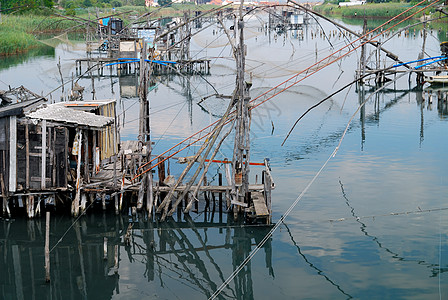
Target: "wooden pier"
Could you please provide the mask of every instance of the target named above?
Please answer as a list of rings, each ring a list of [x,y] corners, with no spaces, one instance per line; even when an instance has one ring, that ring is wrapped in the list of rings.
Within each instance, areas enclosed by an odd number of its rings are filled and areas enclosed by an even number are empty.
[[[90,58],[81,58],[75,60],[76,76],[86,77],[93,76],[92,74],[96,73],[100,76],[119,76],[125,74],[138,74],[140,71],[140,58],[130,58],[122,59],[118,58],[96,57]],[[205,75],[210,74],[210,59],[196,59],[192,60],[185,60],[173,61],[170,63],[153,63],[152,67],[154,75],[165,74],[181,73],[186,74],[198,74]]]

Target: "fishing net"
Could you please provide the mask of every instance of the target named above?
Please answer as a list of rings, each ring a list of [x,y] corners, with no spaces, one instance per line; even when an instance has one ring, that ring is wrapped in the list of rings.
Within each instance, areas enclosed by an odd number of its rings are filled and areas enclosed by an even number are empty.
[[[47,39],[38,40],[42,43],[48,46],[55,48],[62,46],[69,50],[76,51],[81,51],[86,50],[86,43],[74,42],[70,39],[69,38],[67,33],[64,33]]]

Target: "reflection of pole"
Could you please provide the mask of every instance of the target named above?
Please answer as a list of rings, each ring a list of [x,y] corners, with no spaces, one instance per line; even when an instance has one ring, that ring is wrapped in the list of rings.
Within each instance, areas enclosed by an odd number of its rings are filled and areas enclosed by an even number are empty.
[[[363,105],[360,110],[361,131],[361,139],[362,137],[361,144],[361,150],[363,150],[363,146],[365,141],[365,105]],[[364,85],[360,85],[358,88],[359,105],[360,103],[361,105],[364,101],[365,97]]]
[[[177,259],[180,264],[183,268],[183,269],[189,276],[197,287],[201,289],[204,294],[208,299],[210,296],[210,291],[204,287],[204,285],[197,278],[195,273],[191,271],[187,264],[185,263],[185,259],[179,255],[175,248],[176,241],[185,253],[187,253],[187,251],[185,247],[182,242],[171,229],[168,229],[168,226],[164,228],[161,230],[168,232],[168,231],[171,233],[167,241],[171,249],[173,254]]]
[[[187,222],[195,234],[197,238],[201,244],[207,257],[208,257],[210,261],[214,266],[218,273],[221,280],[225,282],[222,271],[211,255],[209,249],[207,248],[207,244],[202,237],[195,226],[195,225],[191,217],[187,213],[184,217]],[[236,293],[232,290],[233,297],[236,298]]]
[[[173,230],[172,235],[177,241],[182,250],[186,253],[190,253],[194,259],[194,263],[212,290],[216,290],[217,286],[215,282],[211,279],[206,267],[203,261],[199,256],[196,250],[193,245],[188,238],[188,237],[177,225],[173,220],[169,220],[170,226],[174,229],[179,233],[180,239]],[[210,291],[206,290],[207,297],[210,297]]]
[[[317,271],[317,274],[322,276],[331,284],[336,287],[336,288],[350,299],[354,297],[348,294],[337,284],[326,275],[325,275],[323,271],[317,267],[311,262],[307,259],[307,258],[302,252],[299,246],[294,239],[292,234],[289,228],[286,223],[282,222],[286,228],[295,247],[297,248],[298,252],[309,266]]]
[[[74,227],[76,234],[78,242],[78,250],[80,262],[81,276],[82,281],[81,286],[81,292],[84,297],[84,299],[87,299],[87,292],[86,277],[85,272],[84,259],[82,247],[82,242],[81,233],[78,225],[76,224]]]
[[[50,211],[47,211],[46,214],[46,226],[45,245],[45,280],[46,282],[50,282],[50,261],[49,244],[49,240],[50,220]]]
[[[149,282],[154,280],[155,273],[154,266],[154,244],[155,246],[154,237],[154,227],[153,229],[154,223],[152,222],[147,222],[149,228],[148,228],[143,233],[146,246],[147,250],[146,257],[146,269],[145,273],[147,277]]]
[[[249,254],[251,250],[251,241],[250,237],[246,236],[246,229],[243,227],[236,227],[234,230],[234,242],[232,248],[232,261],[234,270],[240,266],[243,261]],[[248,261],[243,270],[237,274],[235,282],[236,293],[238,297],[237,299],[253,299],[253,289],[251,275],[251,261]]]
[[[14,269],[14,274],[16,290],[16,298],[20,300],[20,299],[24,299],[23,289],[23,285],[21,268],[20,255],[19,246],[17,245],[12,245],[12,257]]]
[[[424,112],[423,114],[424,108],[424,103],[423,94],[422,90],[420,90],[416,92],[416,96],[417,104],[421,105],[420,106],[420,116],[421,114],[420,123],[420,147],[424,139]]]

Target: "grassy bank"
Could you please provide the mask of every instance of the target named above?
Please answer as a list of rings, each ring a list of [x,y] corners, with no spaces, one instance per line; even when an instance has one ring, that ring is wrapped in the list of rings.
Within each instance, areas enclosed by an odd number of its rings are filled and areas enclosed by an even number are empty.
[[[0,55],[11,55],[19,53],[24,52],[33,47],[37,47],[38,43],[34,36],[22,31],[12,29],[4,28],[0,28]]]
[[[8,55],[12,55],[28,51],[29,49],[39,47],[40,43],[36,39],[35,34],[40,33],[57,33],[72,27],[76,24],[72,21],[65,20],[54,16],[43,16],[27,14],[23,15],[2,15],[2,22],[0,25],[0,55],[4,56]]]
[[[42,15],[30,13],[20,15],[14,15],[2,14],[2,23],[0,23],[0,55],[2,56],[18,54],[40,45],[35,36],[36,34],[47,33],[52,33],[56,34],[70,29],[81,30],[86,27],[78,27],[79,23],[59,17],[50,15]],[[218,7],[214,5],[203,5],[197,6],[193,4],[173,4],[172,7],[162,8],[147,8],[143,6],[126,6],[117,8],[113,10],[110,8],[97,10],[96,8],[82,9],[77,9],[72,11],[76,17],[93,20],[98,13],[100,17],[114,14],[118,14],[124,21],[125,25],[131,22],[131,16],[136,17],[152,11],[151,19],[163,17],[170,17],[183,16],[185,11],[203,11],[212,9]],[[64,11],[55,11],[59,14],[64,14]],[[124,15],[119,13],[128,12]]]
[[[317,5],[313,9],[325,15],[329,16],[351,18],[364,18],[365,15],[367,18],[384,19],[389,19],[394,17],[398,15],[406,10],[412,6],[407,3],[393,3],[389,2],[387,3],[371,3],[363,5],[355,6],[344,7],[340,7],[334,4],[329,4]],[[404,14],[402,18],[409,16],[418,9],[414,9]],[[434,8],[426,11],[425,13],[434,13]],[[421,12],[413,18],[417,18],[422,16],[423,12]]]

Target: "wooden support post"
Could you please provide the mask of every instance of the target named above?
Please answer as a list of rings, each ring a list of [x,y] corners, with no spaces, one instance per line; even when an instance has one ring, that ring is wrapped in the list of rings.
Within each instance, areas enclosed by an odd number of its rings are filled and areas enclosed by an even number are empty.
[[[222,203],[223,197],[222,192],[219,192],[219,213],[221,216],[222,212]],[[218,185],[221,186],[222,186],[222,173],[219,173],[218,176]]]
[[[50,282],[50,255],[49,246],[50,240],[49,242],[50,230],[50,211],[47,211],[46,214],[46,226],[45,245],[45,280],[46,282]]]
[[[266,203],[266,205],[269,211],[270,214],[271,212],[271,197],[272,183],[271,178],[268,174],[267,172],[264,172],[265,177],[264,186],[264,192]]]
[[[84,212],[86,208],[87,198],[87,194],[83,192],[82,194],[81,192],[81,199],[80,212],[82,213]]]
[[[30,183],[30,153],[29,130],[29,125],[27,124],[25,124],[25,146],[26,156],[25,175],[25,188],[28,189],[29,189]]]
[[[42,120],[41,125],[42,146],[41,153],[42,154],[41,159],[41,189],[45,190],[46,186],[46,169],[47,139],[47,127],[46,120]]]
[[[92,151],[93,156],[92,161],[93,167],[92,174],[96,174],[99,172],[100,162],[99,151],[99,147],[97,150],[97,131],[95,131],[93,132],[92,143]]]
[[[30,219],[34,217],[34,196],[32,195],[28,195],[30,196],[25,196],[26,206],[26,210],[28,218],[30,218]]]
[[[76,188],[76,194],[75,198],[72,203],[72,216],[77,217],[79,213],[80,194],[81,178],[81,162],[82,136],[83,131],[80,128],[78,131],[78,146],[77,163],[77,167]]]
[[[143,200],[146,188],[147,180],[147,174],[145,174],[141,180],[139,188],[137,203],[137,209],[140,211],[142,209],[143,205]]]
[[[0,184],[3,202],[3,215],[8,214],[8,217],[11,217],[11,215],[8,204],[9,198],[7,194],[5,185],[2,172],[1,174],[0,172]]]
[[[228,186],[232,187],[234,186],[233,182],[235,177],[231,176],[231,165],[229,164],[225,164],[226,174],[226,178]],[[230,191],[228,190],[226,190],[226,197],[227,209],[229,209],[231,205],[231,198]],[[232,190],[233,192],[233,187]]]
[[[209,207],[209,198],[207,192],[208,191],[204,191],[205,207],[204,211],[208,211]],[[204,186],[207,186],[208,185],[207,180],[206,176],[205,178],[204,176]]]
[[[159,166],[158,164],[158,169],[159,185],[162,185],[165,179],[165,162],[162,162],[163,158],[161,157],[159,157],[158,160]]]
[[[89,164],[90,166],[89,159],[90,159],[89,146],[88,131],[86,131],[84,135],[84,181],[88,183],[90,182],[90,171]],[[93,149],[92,147],[92,151],[96,151]]]
[[[153,177],[152,172],[149,172],[147,178],[148,182],[147,187],[147,197],[146,201],[147,206],[148,218],[150,218],[152,214],[152,211],[154,204],[153,186]]]
[[[49,147],[50,151],[51,171],[52,169],[51,182],[51,187],[58,186],[56,178],[56,172],[58,164],[57,163],[56,158],[56,154],[55,150],[56,138],[57,130],[58,129],[54,128],[52,130],[52,135],[50,135]]]
[[[17,181],[17,120],[16,116],[10,116],[10,124],[9,149],[10,154],[9,175],[9,193],[14,192],[16,191]]]

